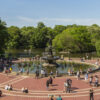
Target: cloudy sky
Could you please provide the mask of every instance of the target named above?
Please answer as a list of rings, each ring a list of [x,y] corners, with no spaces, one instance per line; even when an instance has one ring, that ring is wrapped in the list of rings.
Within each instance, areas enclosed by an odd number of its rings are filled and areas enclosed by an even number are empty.
[[[38,22],[42,21],[46,25],[52,27],[55,25],[70,25],[68,24],[88,25],[96,24],[100,25],[100,0],[0,0],[0,15],[1,19],[7,23],[7,27],[8,26],[14,25],[19,27],[26,26],[36,26]]]

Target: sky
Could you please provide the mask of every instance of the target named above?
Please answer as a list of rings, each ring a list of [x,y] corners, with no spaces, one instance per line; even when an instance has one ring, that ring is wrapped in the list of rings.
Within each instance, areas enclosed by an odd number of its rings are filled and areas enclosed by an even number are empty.
[[[7,24],[7,26],[11,26],[12,25],[20,27],[27,26],[37,26],[38,21],[39,22],[43,22],[46,26],[50,27],[54,27],[56,25],[70,25],[74,24],[81,25],[89,25],[96,24],[100,25],[100,0],[0,0],[0,16],[1,20],[5,21]]]

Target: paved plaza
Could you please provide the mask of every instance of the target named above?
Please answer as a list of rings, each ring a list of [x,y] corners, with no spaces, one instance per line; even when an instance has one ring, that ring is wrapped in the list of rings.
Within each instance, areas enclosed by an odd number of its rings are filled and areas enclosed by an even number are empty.
[[[0,73],[0,89],[1,89],[3,93],[2,97],[0,97],[0,100],[50,100],[49,95],[54,95],[56,99],[56,97],[60,94],[63,99],[64,100],[89,100],[89,91],[92,87],[94,91],[94,99],[96,100],[100,100],[100,87],[96,87],[92,86],[89,85],[89,80],[85,81],[84,79],[84,75],[83,77],[82,75],[80,80],[77,80],[76,76],[66,76],[53,78],[53,84],[48,91],[46,88],[46,81],[47,81],[49,77],[44,78],[36,79],[33,77],[32,76],[14,75],[11,74],[7,75],[3,73]],[[72,89],[71,93],[65,93],[64,90],[64,83],[67,78],[68,80],[68,78],[72,79],[72,84],[71,91]],[[5,85],[8,85],[6,84],[11,84],[13,87],[13,91],[9,91],[4,89]],[[27,94],[22,93],[21,89],[23,88],[21,87],[25,87],[29,89],[29,93]],[[99,78],[100,81],[100,72],[97,72],[92,74],[93,76],[97,75]],[[91,62],[92,64],[93,62],[93,61]],[[90,61],[88,61],[89,62],[90,64]]]

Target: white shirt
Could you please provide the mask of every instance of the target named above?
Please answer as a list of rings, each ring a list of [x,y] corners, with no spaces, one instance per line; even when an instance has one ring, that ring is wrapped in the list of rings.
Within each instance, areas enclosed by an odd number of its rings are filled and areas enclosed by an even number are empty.
[[[45,74],[44,70],[41,70],[41,74]]]
[[[9,88],[9,86],[7,84],[5,87],[5,90],[8,90]]]
[[[64,85],[65,86],[67,87],[68,85],[69,84],[65,82]]]
[[[92,79],[90,76],[90,81],[91,83]]]
[[[22,92],[26,89],[24,88],[20,89],[22,90]]]
[[[12,89],[10,88],[12,87],[8,86],[8,90]]]
[[[96,78],[95,81],[98,82],[98,78]]]
[[[98,62],[95,62],[96,65],[98,65]]]

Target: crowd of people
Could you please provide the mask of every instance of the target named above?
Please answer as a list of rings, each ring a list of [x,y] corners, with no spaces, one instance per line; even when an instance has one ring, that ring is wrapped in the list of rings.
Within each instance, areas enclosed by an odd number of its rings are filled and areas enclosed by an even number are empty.
[[[38,69],[37,71],[36,69],[35,76],[36,79],[46,77],[47,75],[46,70],[42,69],[41,69],[40,73]]]
[[[4,58],[0,58],[0,69],[1,73],[3,70],[6,74],[7,73],[11,71],[13,70],[10,69],[12,62],[12,60],[10,59]]]
[[[7,84],[6,86],[5,84],[5,90],[12,91],[14,90],[12,85]],[[28,93],[28,88],[23,87],[21,90],[23,93]]]
[[[89,80],[89,83],[91,87],[92,85],[98,87],[99,85],[99,77],[97,75],[93,76],[92,74],[90,77],[88,72],[86,72],[84,76],[84,80]],[[72,90],[72,86],[71,88],[72,84],[72,80],[69,78],[70,79],[66,79],[64,83],[64,92],[66,93],[70,93]],[[53,85],[54,74],[52,70],[51,71],[49,74],[50,76],[46,82],[46,89],[48,90],[52,89],[50,88],[54,86]],[[41,71],[37,70],[36,70],[35,74],[35,78],[37,79],[47,77],[47,73],[45,69],[41,69]],[[6,61],[2,61],[4,60],[0,59],[0,67],[2,65],[4,68],[4,72],[7,73],[12,71],[12,68],[11,67],[7,67],[5,66],[9,63]],[[5,90],[13,91],[11,90],[13,90],[13,86],[8,84],[5,86]],[[82,71],[78,71],[76,72],[77,80],[80,80],[81,79],[80,75],[81,77]],[[94,94],[93,89],[90,89],[89,93],[90,91],[90,100],[93,100],[94,99],[93,94],[93,92]],[[28,88],[23,87],[21,90],[23,93],[29,93],[29,92]],[[56,99],[57,100],[62,100],[62,98],[60,94]],[[21,67],[20,72],[21,73],[23,73],[23,69]],[[50,96],[52,97],[49,99],[54,100],[54,96]],[[73,72],[69,71],[70,72],[68,72],[70,76]],[[58,71],[56,71],[56,75],[54,76],[58,76]],[[0,96],[2,96],[2,92],[0,89]],[[27,71],[27,76],[29,73],[29,68]],[[98,60],[95,64],[98,65],[98,61],[99,62]],[[84,61],[84,59],[80,59],[83,61]]]
[[[56,75],[55,76],[54,75],[53,70],[52,72],[52,69],[50,73],[46,73],[48,72],[44,69],[41,69],[40,73],[38,69],[37,69],[35,73],[35,77],[36,79],[43,78],[49,76],[54,76],[54,77],[56,76],[57,78],[59,75],[59,73],[56,69]]]
[[[69,78],[65,80],[64,85],[64,91],[65,93],[69,93],[73,90],[71,88],[72,84],[72,80]],[[93,76],[91,75],[89,78],[89,84],[92,85],[94,83],[94,86],[97,86],[95,87],[99,86],[99,82],[98,77],[97,75]],[[46,84],[46,89],[48,90],[52,89],[50,88],[53,87],[53,83],[54,77],[52,76],[53,74],[47,79]],[[5,90],[13,91],[14,90],[12,85],[7,84],[5,87]],[[56,99],[54,99],[56,98],[52,95],[50,98],[50,100],[62,100],[62,98],[60,94]],[[90,93],[90,100],[94,100],[94,98],[93,93],[94,95],[93,89],[90,89],[89,93],[90,91],[89,95]],[[28,88],[23,87],[21,90],[23,93],[29,93],[29,92]],[[77,78],[79,81],[80,78],[80,74],[79,76],[80,72],[77,72]],[[2,91],[0,89],[0,97],[2,95]],[[94,80],[94,82],[92,81]],[[86,72],[86,74],[87,74],[87,73]],[[43,77],[44,77],[44,76],[43,75]],[[94,79],[93,79],[93,78],[94,78]]]

